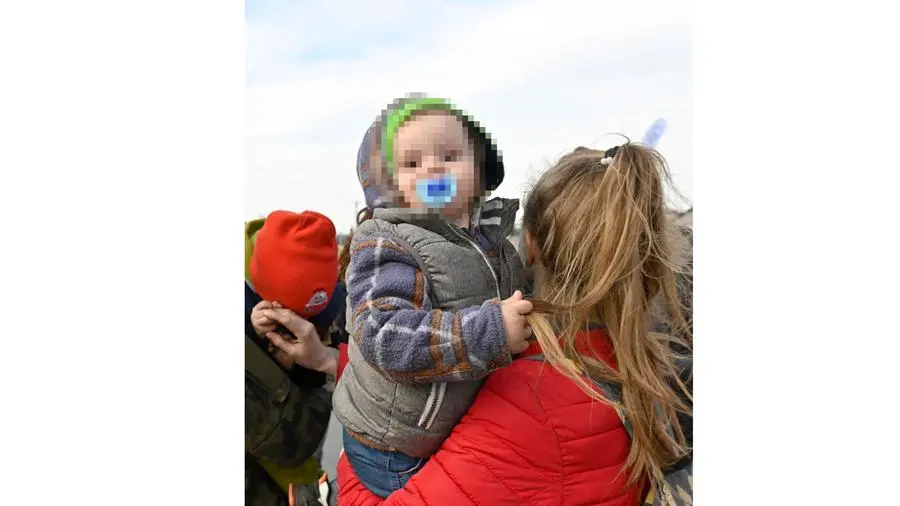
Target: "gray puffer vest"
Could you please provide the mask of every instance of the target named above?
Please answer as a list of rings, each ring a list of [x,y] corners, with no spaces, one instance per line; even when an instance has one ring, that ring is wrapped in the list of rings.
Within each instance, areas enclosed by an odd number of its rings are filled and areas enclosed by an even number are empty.
[[[512,231],[518,206],[518,200],[495,199],[504,205],[495,212],[482,214],[477,230],[486,237],[492,247],[483,249],[467,233],[455,226],[438,220],[411,220],[399,211],[376,208],[373,219],[362,222],[355,234],[389,233],[411,247],[430,288],[429,295],[435,309],[456,310],[479,305],[492,298],[506,299],[517,289],[523,289],[523,266],[516,249],[507,238]],[[364,360],[353,338],[349,342],[349,361],[334,392],[334,412],[347,430],[355,436],[373,447],[425,458],[434,453],[468,409],[484,381],[422,384],[402,384],[385,377]],[[347,317],[348,326],[352,326],[353,318]]]

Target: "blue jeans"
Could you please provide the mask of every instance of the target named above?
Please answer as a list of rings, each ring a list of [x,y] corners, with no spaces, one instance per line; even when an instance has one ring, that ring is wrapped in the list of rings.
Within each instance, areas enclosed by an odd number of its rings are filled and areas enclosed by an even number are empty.
[[[343,435],[344,451],[356,475],[364,486],[374,494],[382,498],[387,498],[392,492],[402,489],[410,478],[420,469],[425,459],[414,457],[398,452],[387,452],[369,447],[355,439],[344,430]]]

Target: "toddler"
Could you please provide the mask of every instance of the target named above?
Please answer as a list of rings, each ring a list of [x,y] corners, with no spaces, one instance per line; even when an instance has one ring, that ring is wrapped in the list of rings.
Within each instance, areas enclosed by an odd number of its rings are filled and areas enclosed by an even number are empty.
[[[507,238],[513,229],[518,200],[496,199],[485,201],[485,195],[499,186],[503,178],[502,158],[485,130],[475,121],[443,99],[412,95],[393,102],[368,129],[358,153],[357,173],[367,201],[354,234],[342,255],[347,278],[350,341],[349,362],[335,390],[334,411],[344,428],[344,450],[359,479],[375,494],[384,497],[401,488],[442,443],[470,405],[486,374],[509,363],[513,355],[526,349],[530,331],[523,316],[531,311],[531,303],[522,298],[523,266],[516,250]]]

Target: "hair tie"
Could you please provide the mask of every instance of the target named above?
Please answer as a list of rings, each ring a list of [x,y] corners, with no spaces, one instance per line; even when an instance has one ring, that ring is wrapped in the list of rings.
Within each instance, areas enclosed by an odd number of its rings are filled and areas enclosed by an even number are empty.
[[[615,146],[606,150],[603,157],[600,162],[601,165],[607,165],[611,163],[617,153],[620,146]]]

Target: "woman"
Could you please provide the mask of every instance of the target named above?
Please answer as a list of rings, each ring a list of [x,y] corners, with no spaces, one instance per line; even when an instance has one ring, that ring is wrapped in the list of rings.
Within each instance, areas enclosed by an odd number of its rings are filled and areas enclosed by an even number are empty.
[[[679,293],[685,282],[679,264],[687,259],[680,249],[684,243],[665,207],[663,190],[668,176],[664,160],[653,150],[631,143],[604,152],[580,148],[564,158],[542,176],[526,201],[524,221],[526,259],[535,272],[535,312],[529,317],[537,340],[514,364],[491,374],[469,410],[440,449],[403,488],[384,501],[365,490],[343,455],[338,465],[339,505],[575,504],[636,505],[673,469],[690,461],[690,448],[681,423],[691,418],[691,394],[676,350],[689,350],[690,326],[683,313]],[[620,406],[632,430],[631,437],[619,414],[594,385],[605,385],[620,393]]]

